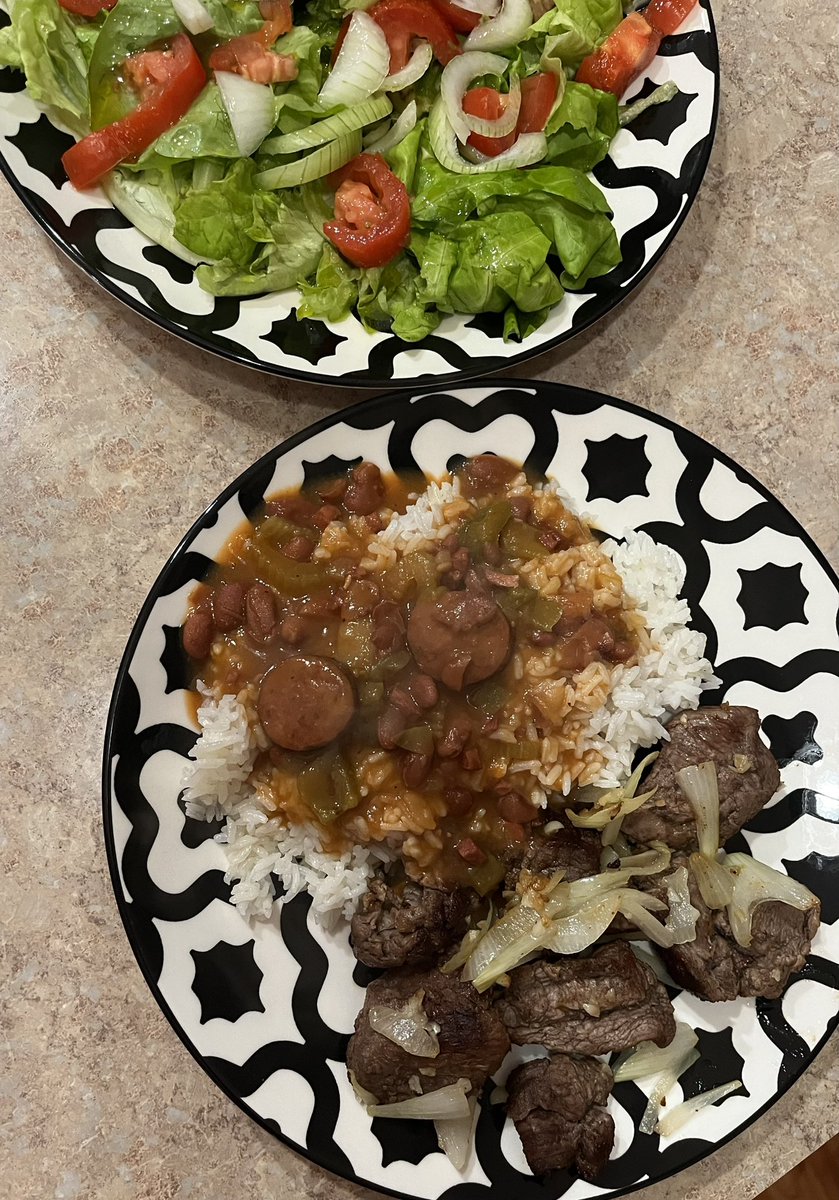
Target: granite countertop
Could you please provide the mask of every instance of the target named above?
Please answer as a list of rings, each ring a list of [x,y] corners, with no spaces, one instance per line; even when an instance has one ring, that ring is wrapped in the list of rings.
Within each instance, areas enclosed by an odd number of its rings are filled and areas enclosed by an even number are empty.
[[[370,1196],[312,1167],[261,1131],[214,1087],[173,1034],[141,978],[116,913],[102,844],[99,771],[105,716],[116,668],[135,616],[163,561],[199,511],[242,469],[287,434],[360,396],[346,391],[292,384],[248,372],[181,344],[118,304],[65,261],[0,183],[0,269],[6,297],[0,332],[0,613],[4,684],[0,698],[0,860],[3,866],[0,1079],[3,1195],[61,1200],[162,1200]],[[685,424],[737,459],[778,495],[839,567],[839,239],[838,34],[830,11],[809,10],[806,21],[782,0],[716,5],[724,81],[719,133],[704,186],[673,248],[636,296],[594,330],[517,373],[602,389]],[[773,1109],[719,1152],[675,1178],[637,1194],[640,1200],[749,1200],[839,1130],[839,1042],[834,1038],[807,1073]]]

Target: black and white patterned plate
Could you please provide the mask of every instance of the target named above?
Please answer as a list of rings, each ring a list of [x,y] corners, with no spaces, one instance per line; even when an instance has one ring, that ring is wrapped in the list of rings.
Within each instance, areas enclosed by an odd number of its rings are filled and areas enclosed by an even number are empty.
[[[577,293],[567,293],[545,324],[521,345],[502,341],[502,315],[450,316],[421,344],[409,344],[389,333],[368,334],[355,317],[336,323],[296,319],[296,290],[250,299],[214,298],[201,291],[190,266],[150,242],[113,209],[100,190],[78,193],[66,181],[59,157],[74,140],[46,117],[24,91],[22,74],[0,68],[0,169],[36,220],[71,259],[111,293],[150,320],[190,342],[237,362],[290,378],[370,387],[412,385],[419,379],[462,380],[522,362],[573,337],[610,311],[642,281],[674,238],[698,192],[712,146],[718,106],[719,59],[709,0],[702,0],[676,36],[665,39],[658,56],[632,88],[631,97],[648,94],[654,86],[674,79],[681,94],[669,103],[650,110],[615,138],[609,155],[593,172],[612,206],[624,261],[614,270]]]
[[[592,392],[543,383],[498,383],[378,399],[334,415],[285,442],[250,468],[206,510],[169,560],[140,612],[120,668],[108,723],[104,767],[104,817],[109,860],[120,911],[137,958],[155,997],[189,1050],[220,1087],[261,1125],[318,1164],[343,1176],[393,1194],[434,1200],[542,1200],[616,1196],[675,1172],[709,1152],[756,1118],[796,1079],[835,1027],[839,1010],[839,599],[839,583],[821,554],[787,510],[747,473],[698,437],[654,415]],[[739,1077],[745,1088],[716,1107],[705,1110],[669,1141],[636,1132],[646,1098],[635,1084],[618,1085],[610,1103],[616,1126],[615,1152],[597,1187],[560,1172],[547,1183],[532,1179],[504,1108],[484,1102],[477,1128],[476,1149],[462,1177],[436,1149],[432,1128],[423,1122],[369,1120],[346,1079],[345,1049],[369,974],[353,959],[345,931],[327,935],[314,923],[306,896],[275,906],[271,921],[248,924],[229,903],[221,848],[211,838],[217,827],[186,819],[178,800],[184,760],[197,735],[188,712],[187,672],[177,633],[191,592],[241,521],[269,494],[365,457],[384,467],[442,473],[453,454],[504,453],[559,479],[575,502],[615,536],[636,527],[675,549],[687,566],[685,593],[722,685],[705,700],[754,704],[782,771],[782,790],[736,841],[805,883],[821,897],[823,921],[805,968],[793,978],[782,1000],[712,1004],[672,988],[677,1014],[698,1030],[701,1059],[682,1080],[686,1097]]]

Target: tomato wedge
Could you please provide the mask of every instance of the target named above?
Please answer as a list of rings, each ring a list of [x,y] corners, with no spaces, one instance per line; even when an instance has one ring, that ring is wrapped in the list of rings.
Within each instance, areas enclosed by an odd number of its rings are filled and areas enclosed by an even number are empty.
[[[135,158],[163,133],[174,125],[188,110],[206,83],[206,73],[188,37],[179,33],[173,38],[168,52],[153,51],[133,56],[126,63],[131,65],[128,74],[135,79],[142,80],[140,101],[136,109],[120,120],[85,137],[62,156],[62,162],[72,185],[81,189],[91,187],[121,162]],[[144,60],[148,60],[149,66],[145,69]]]
[[[676,32],[683,22],[696,6],[697,0],[652,0],[645,9],[643,14],[644,18],[652,28],[664,36],[670,35]]]
[[[557,100],[558,90],[558,79],[553,73],[541,73],[527,77],[521,81],[521,106],[517,126],[517,133],[543,132]]]
[[[451,0],[432,0],[433,5],[447,21],[454,30],[460,33],[469,33],[479,24],[482,18],[480,13],[471,11],[463,8]]]
[[[541,132],[545,127],[555,104],[558,92],[558,82],[555,74],[541,73],[523,79],[521,83],[521,106],[515,130],[509,134],[495,138],[473,133],[468,137],[468,144],[487,157],[495,157],[513,145],[519,135],[523,133]],[[490,120],[497,120],[503,113],[507,97],[490,87],[477,87],[466,93],[462,103],[463,110],[470,115]]]
[[[595,53],[583,60],[575,76],[575,82],[585,83],[594,88],[621,96],[636,77],[646,68],[656,55],[661,39],[661,34],[652,28],[640,13],[632,13],[626,16]]]
[[[464,95],[462,103],[463,111],[472,116],[488,120],[496,120],[502,116],[506,107],[507,97],[493,88],[484,86],[471,89]],[[480,153],[490,157],[496,157],[514,144],[517,136],[516,129],[508,134],[498,137],[490,137],[472,132],[468,138],[468,144]]]
[[[382,0],[366,11],[377,22],[385,34],[391,53],[389,70],[391,74],[402,69],[408,63],[411,53],[411,44],[414,38],[422,38],[429,42],[438,61],[444,66],[462,51],[454,30],[449,22],[429,0]]]
[[[409,242],[411,215],[409,195],[402,181],[393,174],[381,156],[361,153],[336,174],[335,220],[324,224],[324,233],[343,256],[356,266],[364,268],[381,267],[392,261]]]
[[[103,11],[112,9],[118,0],[59,0],[59,5],[67,11],[79,16],[90,18],[96,17]]]
[[[260,0],[259,8],[264,22],[261,28],[253,33],[238,36],[214,48],[209,59],[209,66],[213,70],[233,72],[258,83],[269,84],[288,81],[297,77],[298,69],[296,58],[289,55],[277,55],[270,50],[278,38],[291,30],[292,22],[290,0]]]

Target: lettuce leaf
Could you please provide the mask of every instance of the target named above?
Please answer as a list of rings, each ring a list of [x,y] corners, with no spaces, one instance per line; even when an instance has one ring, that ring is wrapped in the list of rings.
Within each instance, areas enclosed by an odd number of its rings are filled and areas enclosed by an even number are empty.
[[[189,251],[175,237],[175,210],[187,188],[186,179],[188,169],[149,170],[144,172],[136,172],[118,168],[108,175],[102,185],[111,203],[141,232],[155,242],[195,266],[201,259]]]
[[[91,126],[95,131],[121,118],[136,106],[136,95],[119,82],[117,69],[130,55],[140,52],[159,40],[173,37],[184,30],[169,0],[120,0],[107,15],[91,56],[88,79],[90,103]]]
[[[26,74],[27,90],[34,100],[58,110],[67,125],[79,132],[85,132],[88,120],[87,57],[84,44],[85,36],[79,36],[84,22],[78,21],[58,5],[57,0],[15,0],[11,12],[13,34],[7,35],[10,47],[6,55],[11,56],[15,49],[20,66]]]
[[[341,257],[329,242],[323,244],[313,283],[303,282],[300,287],[302,299],[297,311],[299,318],[309,317],[338,322],[349,315],[358,298],[358,281],[361,273]]]
[[[238,159],[222,179],[212,182],[200,191],[192,190],[180,203],[177,209],[174,231],[175,237],[189,250],[199,258],[212,261],[219,260],[236,267],[243,267],[249,264],[256,252],[256,243],[250,234],[254,219],[254,192],[253,185],[254,165],[251,159]]]
[[[281,198],[275,194],[256,191],[253,196],[252,217],[247,233],[258,253],[246,268],[238,268],[230,263],[221,263],[199,267],[196,274],[202,287],[211,294],[219,296],[254,296],[295,286],[314,272],[320,260],[324,239],[308,218],[301,197],[286,192]]]
[[[552,306],[562,298],[563,288],[546,261],[552,243],[529,217],[519,212],[495,212],[479,219],[465,222],[446,237],[436,232],[412,237],[411,250],[419,262],[427,300],[446,312],[477,313],[491,311],[502,312],[512,303],[526,313]]]
[[[555,7],[532,25],[525,36],[526,40],[546,38],[543,50],[544,54],[568,67],[575,69],[585,57],[594,52],[598,45],[617,25],[624,16],[620,0],[555,0]]]
[[[23,70],[23,62],[18,44],[17,36],[13,26],[10,24],[0,29],[0,68],[6,67]]]
[[[618,104],[615,95],[594,89],[585,84],[568,82],[560,105],[552,115],[547,126],[548,142],[547,162],[588,172],[606,156],[618,128]]]
[[[425,296],[419,271],[408,255],[403,254],[383,268],[362,270],[359,286],[357,309],[359,317],[368,328],[380,331],[390,331],[407,342],[420,341],[440,325],[441,316]]]

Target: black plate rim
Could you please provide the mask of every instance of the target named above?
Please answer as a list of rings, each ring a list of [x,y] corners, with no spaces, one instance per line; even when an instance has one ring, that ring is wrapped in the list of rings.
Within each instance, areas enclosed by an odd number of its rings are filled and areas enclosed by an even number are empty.
[[[715,141],[719,114],[721,83],[719,48],[711,0],[703,0],[703,6],[708,16],[714,84],[714,97],[710,125],[692,184],[688,190],[685,202],[665,240],[607,308],[542,344],[527,348],[508,358],[499,359],[488,355],[474,360],[472,367],[440,374],[419,375],[405,380],[372,379],[366,374],[348,373],[340,376],[297,369],[252,359],[214,344],[209,339],[182,328],[168,317],[154,312],[138,300],[122,291],[102,272],[88,263],[49,221],[27,187],[21,183],[0,150],[0,172],[24,207],[55,245],[91,280],[121,303],[152,324],[190,345],[223,359],[264,375],[325,386],[372,389],[412,389],[427,379],[429,387],[467,383],[497,371],[512,369],[569,342],[604,319],[624,304],[656,267],[679,233],[701,189]]]
[[[205,525],[205,520],[219,510],[246,482],[270,462],[277,461],[307,439],[359,412],[369,413],[411,400],[404,392],[368,398],[330,414],[283,440],[244,470],[202,512],[168,558],[151,587],[135,619],[118,668],[106,721],[102,773],[103,834],[109,873],[115,901],[133,956],[153,997],[178,1038],[215,1086],[259,1127],[307,1161],[336,1178],[400,1200],[417,1200],[417,1196],[336,1171],[316,1158],[313,1152],[296,1144],[271,1121],[260,1116],[224,1082],[207,1060],[195,1049],[167,1003],[133,939],[115,846],[111,809],[111,772],[114,730],[122,688],[142,632],[158,597],[159,588],[174,564]],[[499,389],[528,387],[549,402],[553,399],[599,400],[615,408],[648,419],[674,433],[687,433],[762,496],[764,500],[780,506],[787,515],[793,531],[824,570],[831,584],[839,591],[839,576],[803,525],[761,481],[707,439],[659,413],[605,393],[558,382],[509,378],[493,380]],[[798,1062],[771,1098],[741,1125],[715,1143],[710,1151],[703,1149],[652,1181],[645,1179],[613,1193],[614,1200],[673,1177],[711,1155],[747,1130],[783,1097],[812,1064],[839,1025],[839,1013],[829,1021],[824,1034],[804,1061]],[[448,390],[448,384],[415,389],[418,397]]]

